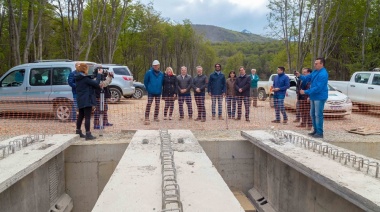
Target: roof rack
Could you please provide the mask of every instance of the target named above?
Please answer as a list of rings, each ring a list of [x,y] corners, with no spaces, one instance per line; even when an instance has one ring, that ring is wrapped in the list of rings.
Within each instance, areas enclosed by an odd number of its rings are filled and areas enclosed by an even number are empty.
[[[36,60],[32,63],[36,63],[51,62],[73,62],[72,60],[68,59],[53,59],[49,60]]]

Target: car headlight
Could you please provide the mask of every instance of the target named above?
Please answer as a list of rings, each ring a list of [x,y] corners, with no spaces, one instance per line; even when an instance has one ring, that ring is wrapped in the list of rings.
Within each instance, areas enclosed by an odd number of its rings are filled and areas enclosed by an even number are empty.
[[[346,103],[352,103],[351,99],[348,97],[346,97],[345,102]]]

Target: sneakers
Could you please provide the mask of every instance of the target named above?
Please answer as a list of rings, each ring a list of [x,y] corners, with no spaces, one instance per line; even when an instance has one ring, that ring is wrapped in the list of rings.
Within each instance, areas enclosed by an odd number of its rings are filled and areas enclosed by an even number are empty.
[[[322,138],[322,140],[324,136],[322,135],[324,134],[315,134],[311,136],[314,138]]]
[[[281,121],[279,120],[273,120],[270,122],[275,123],[281,123]]]

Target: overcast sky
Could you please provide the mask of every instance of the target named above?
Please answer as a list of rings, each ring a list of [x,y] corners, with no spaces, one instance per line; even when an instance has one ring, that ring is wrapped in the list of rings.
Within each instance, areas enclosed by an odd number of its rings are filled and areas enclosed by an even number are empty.
[[[141,0],[139,1],[145,4],[153,1],[154,8],[161,13],[162,17],[169,18],[175,21],[180,22],[185,19],[189,19],[194,24],[203,24],[219,26],[225,28],[240,31],[246,29],[255,34],[265,35],[266,33],[264,28],[267,26],[267,18],[266,16],[268,12],[267,5],[269,0]]]

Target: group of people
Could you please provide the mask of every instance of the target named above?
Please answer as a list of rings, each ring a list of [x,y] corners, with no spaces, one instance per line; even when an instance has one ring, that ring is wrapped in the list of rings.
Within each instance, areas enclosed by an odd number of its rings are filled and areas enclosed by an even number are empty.
[[[103,126],[112,126],[112,124],[108,122],[108,114],[107,116],[108,106],[107,99],[111,97],[110,92],[107,86],[112,82],[112,73],[109,73],[104,80],[103,70],[99,68],[96,76],[89,76],[88,73],[89,66],[85,63],[75,63],[75,70],[69,74],[68,79],[68,83],[72,88],[73,98],[74,100],[72,110],[72,114],[71,121],[76,122],[76,134],[79,134],[81,138],[85,138],[87,140],[92,140],[97,138],[91,134],[90,127],[92,108],[96,107],[94,114],[94,129],[100,129],[100,113],[103,112]],[[85,128],[86,132],[83,135],[81,128],[84,119],[85,123]],[[105,102],[101,102],[100,95],[102,91],[104,94],[104,101]],[[105,104],[102,112],[101,109],[100,111],[101,103]],[[78,118],[76,111],[78,107],[79,113]],[[95,77],[94,79],[91,77]]]
[[[161,97],[165,101],[164,114],[164,120],[172,120],[175,100],[178,100],[179,112],[179,120],[184,120],[184,105],[186,102],[187,108],[188,118],[192,120],[193,116],[192,99],[191,90],[193,90],[193,94],[197,108],[197,117],[195,121],[206,122],[206,116],[205,99],[207,87],[207,93],[211,96],[212,106],[212,119],[216,120],[216,105],[218,105],[218,119],[223,120],[222,112],[223,110],[223,98],[226,97],[228,118],[233,119],[240,120],[242,113],[242,102],[244,102],[245,108],[245,117],[246,121],[250,121],[249,116],[250,98],[253,97],[253,106],[257,107],[257,83],[260,79],[256,74],[256,70],[252,68],[252,75],[247,75],[244,67],[240,67],[238,77],[234,71],[230,72],[227,81],[222,71],[222,66],[219,64],[215,64],[215,71],[208,77],[203,74],[203,69],[200,65],[196,67],[197,75],[193,77],[187,74],[187,67],[182,66],[180,75],[176,76],[172,68],[168,66],[163,74],[160,70],[160,62],[154,59],[151,69],[147,71],[144,77],[144,84],[147,90],[148,96],[148,101],[146,106],[144,123],[149,126],[150,122],[149,115],[153,101],[155,102],[154,121],[159,122],[160,101]]]
[[[296,90],[297,94],[297,118],[293,121],[301,123],[296,127],[305,127],[311,130],[311,126],[314,130],[308,134],[316,138],[323,138],[324,134],[323,126],[324,120],[323,112],[325,103],[328,98],[328,73],[325,67],[325,58],[316,58],[314,65],[315,70],[313,71],[309,68],[303,68],[300,74],[297,70],[295,73],[297,80]],[[288,123],[288,117],[285,110],[284,104],[284,100],[286,97],[286,91],[290,85],[289,77],[285,73],[285,67],[278,67],[277,71],[278,75],[274,79],[273,85],[275,114],[276,119],[271,122],[274,123],[281,123],[280,112],[283,116],[283,123]]]

